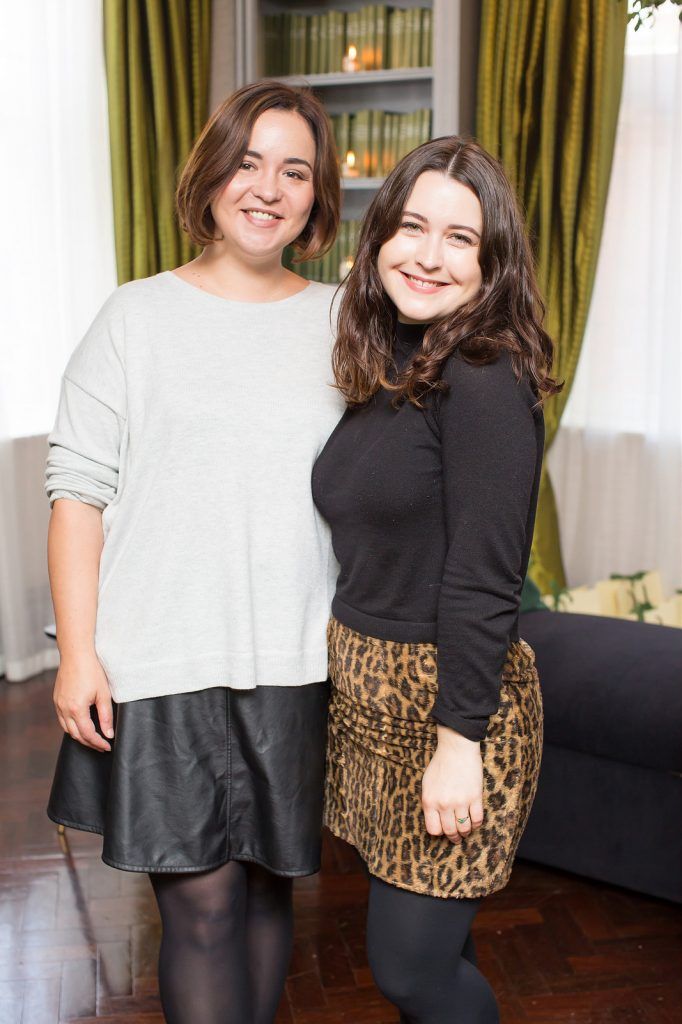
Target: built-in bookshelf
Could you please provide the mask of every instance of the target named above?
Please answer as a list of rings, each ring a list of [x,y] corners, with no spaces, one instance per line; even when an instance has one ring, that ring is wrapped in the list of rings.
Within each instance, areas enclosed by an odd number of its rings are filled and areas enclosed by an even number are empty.
[[[376,189],[403,155],[427,139],[473,128],[473,78],[480,0],[395,0],[391,3],[369,3],[365,0],[236,0],[239,62],[237,67],[238,85],[266,77],[308,85],[322,98],[332,120],[342,176],[343,200],[341,229],[335,246],[325,258],[296,266],[308,278],[333,282],[340,279],[353,258],[361,219]]]
[[[330,74],[353,71],[399,70],[406,68],[430,68],[432,63],[432,25],[433,11],[428,0],[422,0],[422,5],[403,8],[376,0],[355,9],[343,10],[335,6],[316,13],[301,13],[287,9],[261,14],[262,40],[261,57],[267,75]]]

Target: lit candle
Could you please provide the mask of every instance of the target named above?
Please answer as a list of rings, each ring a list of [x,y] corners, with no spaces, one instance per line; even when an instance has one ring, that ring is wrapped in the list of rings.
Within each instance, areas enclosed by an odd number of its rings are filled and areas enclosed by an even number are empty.
[[[339,281],[342,282],[348,274],[353,267],[354,261],[351,257],[347,257],[341,261],[339,265]]]
[[[345,72],[355,72],[360,70],[360,63],[357,54],[357,47],[351,44],[349,45],[347,53],[342,57],[342,70]]]
[[[341,165],[341,175],[344,177],[355,177],[359,176],[359,172],[355,165],[356,161],[355,153],[351,150],[349,150],[344,161]]]

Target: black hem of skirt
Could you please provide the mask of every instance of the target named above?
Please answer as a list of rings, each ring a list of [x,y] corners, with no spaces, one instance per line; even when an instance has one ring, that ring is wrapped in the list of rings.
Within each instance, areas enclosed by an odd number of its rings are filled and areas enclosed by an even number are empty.
[[[216,869],[232,861],[245,862],[257,864],[273,874],[282,877],[291,878],[306,877],[316,874],[320,871],[321,865],[312,868],[296,869],[286,869],[274,868],[263,860],[245,855],[228,857],[207,865],[196,866],[192,865],[182,866],[145,866],[125,864],[106,857],[103,852],[100,857],[104,863],[113,868],[130,872],[159,874],[164,873],[195,873],[204,872]],[[55,816],[48,811],[47,816],[53,823],[76,830],[104,836],[104,832],[101,828],[65,820]]]
[[[294,687],[260,687],[246,692],[215,688],[151,698],[114,706],[116,737],[111,753],[94,753],[67,735],[63,736],[46,814],[57,825],[103,836],[102,862],[120,870],[150,873],[205,873],[233,861],[253,862],[274,875],[289,878],[310,876],[319,871],[329,681]],[[141,748],[147,755],[141,770],[132,769]],[[200,761],[191,753],[199,743]]]

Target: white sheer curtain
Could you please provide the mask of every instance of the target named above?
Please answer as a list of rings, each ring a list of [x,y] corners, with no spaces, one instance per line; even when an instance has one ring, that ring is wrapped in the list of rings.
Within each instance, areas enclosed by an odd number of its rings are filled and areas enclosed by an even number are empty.
[[[660,568],[667,588],[682,587],[682,262],[682,32],[676,7],[668,3],[657,12],[655,22],[628,34],[623,92],[603,236],[593,298],[575,381],[562,422],[548,459],[558,503],[563,552],[570,586],[593,582],[610,574]]]
[[[61,374],[69,355],[116,282],[101,4],[86,0],[29,0],[3,7],[0,17],[0,90],[3,97],[1,119],[4,153],[0,171],[0,193],[3,198],[3,244],[0,251],[0,273],[4,288],[0,328],[0,664],[9,679],[21,679],[56,663],[55,647],[42,635],[42,628],[52,617],[45,558],[46,529],[49,511],[43,490],[45,438],[54,418]]]

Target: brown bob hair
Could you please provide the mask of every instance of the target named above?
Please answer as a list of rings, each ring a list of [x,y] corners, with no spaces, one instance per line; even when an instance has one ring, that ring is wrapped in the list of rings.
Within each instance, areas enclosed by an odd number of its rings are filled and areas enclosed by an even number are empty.
[[[456,349],[472,364],[492,363],[503,349],[510,350],[517,378],[526,373],[539,401],[563,389],[550,375],[554,345],[542,326],[545,310],[535,278],[533,260],[517,198],[500,164],[477,143],[457,136],[445,136],[426,142],[401,159],[376,194],[364,218],[354,264],[347,278],[340,304],[333,360],[336,385],[351,406],[363,404],[382,387],[395,391],[394,405],[405,398],[420,408],[425,393],[448,387],[441,379],[444,363]],[[381,246],[398,232],[404,209],[418,177],[426,171],[439,171],[473,190],[482,207],[483,231],[478,252],[483,284],[474,298],[428,327],[421,347],[401,373],[396,375],[392,352],[398,310],[383,287],[376,263]]]
[[[212,201],[237,171],[247,149],[253,126],[260,114],[272,108],[297,112],[309,125],[316,144],[316,154],[313,171],[314,203],[306,226],[292,244],[297,254],[297,261],[313,259],[324,254],[333,243],[339,225],[341,196],[338,161],[331,124],[323,106],[310,89],[290,86],[276,81],[265,80],[243,87],[232,94],[221,104],[206,124],[194,145],[181,174],[176,194],[176,201],[180,225],[195,245],[206,246],[215,240],[215,225],[210,206]]]

